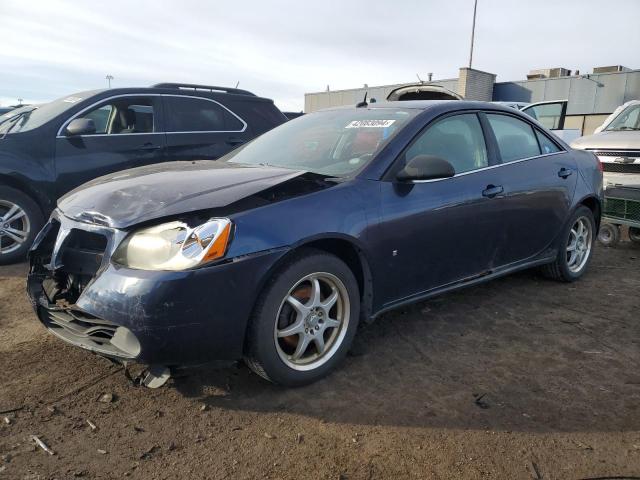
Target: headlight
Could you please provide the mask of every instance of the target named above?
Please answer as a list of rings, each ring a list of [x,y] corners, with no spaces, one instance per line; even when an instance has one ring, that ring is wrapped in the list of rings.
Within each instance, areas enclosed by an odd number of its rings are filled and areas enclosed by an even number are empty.
[[[146,228],[130,234],[119,246],[113,256],[115,262],[131,268],[147,270],[164,270],[175,271],[189,269],[223,257],[229,241],[232,225],[229,219],[223,218],[216,218],[194,228],[190,227],[184,223],[177,221]]]

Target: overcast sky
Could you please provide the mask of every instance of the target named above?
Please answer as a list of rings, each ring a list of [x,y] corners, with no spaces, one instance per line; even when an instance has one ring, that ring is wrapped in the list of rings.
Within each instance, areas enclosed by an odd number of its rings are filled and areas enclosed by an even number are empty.
[[[457,77],[458,68],[468,63],[473,0],[456,0],[226,1],[108,1],[0,0],[2,46],[0,50],[0,105],[14,104],[19,97],[28,103],[50,100],[77,91],[106,87],[105,74],[114,75],[112,86],[144,86],[165,80],[229,86],[236,85],[273,99],[282,110],[302,110],[305,92],[359,87],[366,83],[370,85],[410,82],[433,71],[434,79]],[[473,67],[498,74],[498,81],[522,79],[530,69],[561,66],[587,73],[595,66],[618,64],[640,69],[640,0],[479,0]]]

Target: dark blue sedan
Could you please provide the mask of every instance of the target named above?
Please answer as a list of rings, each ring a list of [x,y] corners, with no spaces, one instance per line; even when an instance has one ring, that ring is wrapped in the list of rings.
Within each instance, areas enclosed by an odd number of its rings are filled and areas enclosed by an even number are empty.
[[[315,381],[330,372],[346,355],[360,322],[367,322],[389,309],[526,268],[539,267],[550,277],[566,282],[580,278],[588,266],[600,221],[603,177],[598,159],[590,152],[573,150],[530,117],[496,104],[461,101],[408,101],[334,109],[303,116],[274,129],[217,161],[178,162],[131,169],[90,182],[66,195],[33,245],[28,289],[39,319],[50,331],[65,341],[119,361],[133,361],[151,365],[151,372],[216,359],[243,359],[256,373],[276,383],[294,386]]]

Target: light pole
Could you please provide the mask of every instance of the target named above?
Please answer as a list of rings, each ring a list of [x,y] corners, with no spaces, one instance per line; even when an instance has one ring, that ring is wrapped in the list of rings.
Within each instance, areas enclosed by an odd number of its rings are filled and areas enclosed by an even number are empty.
[[[115,79],[114,78],[112,75],[108,74],[105,78],[108,82],[108,88],[111,88],[111,80]]]
[[[472,25],[471,40],[470,50],[469,63],[469,68],[472,68],[473,51],[474,47],[474,41],[475,29],[476,21],[477,1],[479,0],[474,0],[473,21]]]
[[[23,100],[22,98],[18,98],[19,106],[21,106],[23,101]]]

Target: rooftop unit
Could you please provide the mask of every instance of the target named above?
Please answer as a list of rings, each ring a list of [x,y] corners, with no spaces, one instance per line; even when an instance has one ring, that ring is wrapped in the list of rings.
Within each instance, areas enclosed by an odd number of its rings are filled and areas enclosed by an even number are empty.
[[[611,73],[624,72],[631,71],[631,69],[621,65],[613,65],[615,66],[610,66],[594,67],[593,70],[593,74],[606,73]]]
[[[555,78],[569,76],[571,75],[571,70],[561,67],[554,68],[531,70],[527,76],[528,80],[536,79],[551,78]]]

